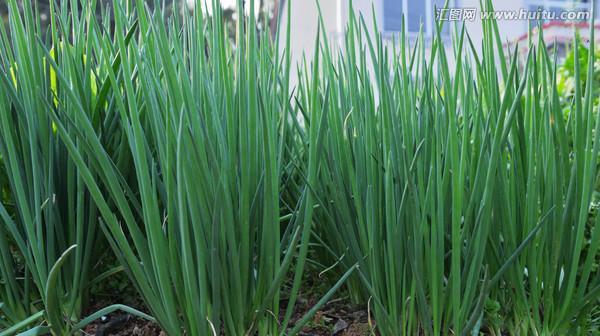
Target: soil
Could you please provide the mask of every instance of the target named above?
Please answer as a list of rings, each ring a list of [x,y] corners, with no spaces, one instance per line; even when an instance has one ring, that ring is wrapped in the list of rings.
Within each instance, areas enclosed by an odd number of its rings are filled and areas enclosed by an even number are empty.
[[[119,311],[117,311],[97,320],[90,324],[83,330],[85,335],[104,336],[166,336],[157,324]],[[101,300],[93,302],[87,310],[85,315],[90,314],[98,310],[111,304],[110,302],[104,302]],[[129,305],[148,314],[148,312],[141,302],[128,302]]]
[[[369,320],[366,307],[353,305],[342,299],[334,299],[317,312],[300,334],[302,336],[365,336],[376,335],[369,324]],[[156,323],[151,322],[120,312],[115,312],[87,326],[84,331],[86,335],[105,336],[167,336]],[[296,322],[317,302],[318,298],[313,299],[300,299],[296,306],[296,311],[291,324]],[[104,306],[100,303],[96,303],[88,310],[92,312]],[[135,308],[145,311],[141,305]]]
[[[130,315],[117,315],[108,318],[106,321],[99,321],[88,326],[84,331],[87,335],[106,336],[112,335],[115,336],[167,336],[160,329],[158,325],[152,322],[137,318],[135,318]]]
[[[353,305],[347,297],[348,293],[345,289],[341,289],[338,293],[313,316],[300,333],[301,336],[378,336],[373,317],[369,317],[367,305]],[[92,336],[167,336],[157,324],[125,313],[121,311],[117,311],[98,320],[87,326],[84,331],[86,335]],[[87,316],[103,308],[115,303],[121,303],[151,315],[129,281],[125,274],[119,273],[99,288],[95,288],[91,303],[82,316]],[[328,284],[337,280],[337,275],[332,274],[330,279],[323,278],[320,273],[321,269],[309,265],[306,272],[290,324],[293,327],[322,297],[329,289]],[[282,321],[288,302],[282,296],[279,315]],[[290,280],[283,286],[282,293],[286,293],[291,285]]]
[[[319,310],[308,324],[303,329],[299,335],[304,336],[359,336],[376,335],[376,333],[372,332],[373,328],[369,324],[369,319],[366,307],[362,306],[353,305],[343,299],[332,300]],[[310,308],[316,304],[319,298],[315,298],[308,300],[300,300],[301,302],[296,305],[296,314],[292,322],[292,324],[300,319]],[[370,320],[374,325],[374,320]]]

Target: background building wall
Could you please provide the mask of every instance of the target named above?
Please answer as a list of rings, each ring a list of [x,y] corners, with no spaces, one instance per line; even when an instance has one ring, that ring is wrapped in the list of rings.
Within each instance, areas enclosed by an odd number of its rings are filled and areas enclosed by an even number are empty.
[[[317,30],[319,16],[316,1],[320,2],[323,17],[324,29],[332,46],[339,46],[343,48],[343,32],[347,24],[350,12],[349,1],[345,0],[295,0],[291,1],[286,0],[281,9],[282,22],[284,27],[287,23],[287,6],[291,3],[291,45],[293,61],[298,62],[305,56],[309,61],[314,53],[314,43]],[[373,33],[373,19],[377,19],[378,27],[388,41],[399,32],[384,31],[384,2],[389,0],[353,0],[352,2],[356,15],[362,15],[371,33]],[[569,0],[493,0],[494,10],[501,11],[537,8],[540,4],[547,7],[558,6],[570,7]],[[497,22],[501,38],[508,46],[524,37],[528,32],[530,23],[526,20],[498,20]],[[467,30],[476,47],[480,52],[483,34],[482,23],[479,15],[480,11],[480,0],[456,0],[450,7],[465,8],[477,8],[477,15],[474,21],[464,21]],[[564,24],[561,28],[551,24],[545,31],[546,42],[552,45],[552,39],[558,37],[561,43],[573,36],[573,28]],[[600,0],[594,0],[596,4],[596,18],[600,17]],[[583,28],[580,35],[585,39],[587,35],[587,29]],[[281,36],[280,45],[285,45],[284,36]],[[591,3],[583,4],[578,5],[591,7]],[[453,63],[450,51],[449,54],[449,62]],[[600,38],[600,26],[596,37]],[[296,74],[292,74],[293,80]]]

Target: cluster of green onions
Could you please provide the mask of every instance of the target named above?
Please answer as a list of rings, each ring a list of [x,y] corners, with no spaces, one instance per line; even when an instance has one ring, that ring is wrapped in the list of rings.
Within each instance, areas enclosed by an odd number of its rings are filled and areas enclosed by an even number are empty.
[[[333,55],[325,45],[315,67],[321,79],[319,89],[301,85],[298,99],[303,103],[319,92],[327,95],[313,112],[326,110],[327,130],[317,183],[313,186],[322,206],[314,223],[331,259],[349,267],[357,263],[361,266],[350,281],[350,295],[359,302],[370,301],[381,334],[400,335],[488,332],[494,334],[574,334],[597,311],[600,277],[597,268],[600,233],[597,216],[589,225],[598,161],[600,121],[594,108],[591,80],[582,88],[577,66],[575,94],[566,121],[556,87],[557,55],[547,51],[541,31],[525,56],[520,54],[518,45],[505,57],[496,22],[483,21],[484,37],[480,54],[464,29],[456,30],[451,48],[444,47],[439,27],[426,54],[422,37],[410,47],[404,35],[387,47],[380,36],[371,36],[365,21],[351,16],[346,36],[344,55]],[[591,78],[594,59],[590,57],[587,77]],[[449,59],[455,60],[455,67],[448,66]],[[592,51],[594,36],[592,30],[590,40]]]
[[[462,27],[453,27],[453,43],[445,45],[440,24],[431,38],[408,39],[403,33],[392,41],[383,40],[378,27],[351,13],[341,52],[321,30],[315,38],[315,54],[298,67],[298,83],[291,82],[290,25],[280,27],[275,45],[268,32],[259,32],[254,11],[246,16],[240,0],[236,38],[232,41],[217,0],[212,15],[185,10],[166,18],[160,6],[150,10],[142,1],[113,1],[112,10],[96,17],[96,0],[52,2],[49,30],[42,30],[34,5],[9,0],[9,30],[0,25],[0,166],[2,173],[0,223],[0,336],[19,333],[71,335],[98,317],[118,309],[156,321],[168,335],[295,335],[343,285],[354,302],[368,304],[373,332],[381,335],[510,333],[519,334],[585,333],[596,328],[600,290],[598,217],[591,216],[598,165],[600,120],[594,110],[592,80],[576,87],[566,119],[556,87],[557,55],[546,49],[541,31],[523,56],[518,47],[505,53],[495,21],[483,21],[484,38],[479,46]],[[91,286],[124,269],[151,315],[117,304],[82,318]],[[308,260],[331,267],[326,270],[339,274],[321,300],[300,319],[293,318]],[[94,270],[108,244],[121,266],[97,275]],[[590,55],[587,78],[591,78],[595,59]],[[581,75],[576,61],[576,84]],[[491,0],[482,5],[491,11]]]

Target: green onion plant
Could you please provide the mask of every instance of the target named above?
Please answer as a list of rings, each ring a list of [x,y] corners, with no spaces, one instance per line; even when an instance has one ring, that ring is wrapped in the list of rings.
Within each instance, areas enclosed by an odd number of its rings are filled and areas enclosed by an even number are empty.
[[[112,36],[89,15],[84,24],[88,41],[81,45],[99,83],[94,114],[90,114],[86,101],[78,92],[90,92],[74,80],[82,74],[70,72],[59,60],[50,62],[60,84],[67,87],[61,101],[49,112],[101,215],[101,227],[118,258],[128,273],[154,318],[168,335],[254,335],[274,335],[286,332],[287,322],[279,325],[279,308],[286,309],[288,318],[292,315],[294,298],[287,307],[280,307],[281,288],[297,255],[296,277],[300,279],[309,240],[313,205],[311,194],[283,158],[293,155],[286,144],[293,143],[289,77],[289,44],[281,51],[272,45],[266,32],[258,34],[255,13],[245,16],[242,3],[238,3],[238,28],[236,41],[229,40],[220,5],[213,1],[214,13],[209,16],[201,11],[165,18],[160,9],[151,10],[141,1],[125,4],[113,1],[114,32]],[[280,198],[283,181],[291,176],[300,182],[300,196]],[[352,272],[352,268],[294,328],[298,329],[333,293]],[[317,148],[310,148],[308,165],[316,166],[319,153]],[[96,127],[97,120],[104,120],[104,125],[116,125],[116,131]],[[319,127],[311,130],[311,138],[317,138]],[[107,141],[106,137],[115,135],[115,141]]]
[[[586,229],[597,171],[599,121],[593,107],[592,81],[576,87],[571,115],[564,121],[556,86],[557,56],[546,49],[541,31],[527,46],[528,52],[522,53],[519,45],[505,52],[495,21],[482,21],[484,37],[481,43],[471,40],[464,26],[454,27],[452,44],[445,43],[440,23],[428,41],[423,34],[411,41],[404,32],[388,43],[382,38],[376,23],[371,24],[351,13],[340,53],[324,41],[319,47],[320,57],[314,59],[313,72],[305,71],[299,84],[298,101],[312,113],[327,110],[325,137],[317,146],[324,146],[317,183],[311,184],[318,199],[315,234],[322,243],[321,262],[360,267],[347,284],[351,298],[359,302],[367,302],[374,315],[373,327],[383,335],[500,333],[533,334],[557,334],[590,332],[580,328],[598,303],[600,279],[595,267],[599,235],[594,223],[590,234]],[[308,84],[311,76],[320,78],[317,89]],[[492,10],[491,1],[486,1],[484,10]],[[314,95],[327,91],[326,99]],[[593,28],[589,42],[593,51]],[[592,54],[589,69],[595,63]]]
[[[175,6],[169,14],[140,0],[114,1],[97,16],[97,1],[51,1],[50,28],[42,30],[35,5],[9,0],[8,30],[0,26],[0,322],[2,336],[26,330],[31,334],[72,335],[98,317],[119,309],[157,322],[167,335],[295,335],[343,284],[353,301],[367,304],[372,331],[381,335],[582,334],[596,331],[600,293],[598,216],[594,216],[600,126],[592,81],[579,81],[592,76],[595,60],[590,52],[585,75],[575,61],[575,87],[566,116],[557,85],[558,55],[545,46],[542,31],[521,46],[505,47],[495,20],[482,21],[483,41],[473,41],[464,26],[444,27],[440,22],[431,35],[409,38],[405,32],[385,40],[378,27],[351,12],[341,46],[332,45],[321,21],[314,52],[297,65],[291,64],[290,24],[279,28],[277,40],[258,28],[257,12],[245,13],[243,1],[237,1],[237,35],[232,41],[218,0],[212,0],[213,13],[204,12],[205,1],[196,0],[195,11]],[[93,274],[106,243],[128,275],[152,316],[116,303],[82,319],[89,287],[118,270]],[[340,276],[327,293],[298,321],[294,317],[308,261]],[[292,82],[291,69],[298,70],[298,82]],[[482,1],[484,10],[492,10],[491,1]],[[592,28],[589,50],[595,50]],[[575,59],[581,42],[575,38]]]
[[[59,8],[51,7],[51,25],[48,31],[42,31],[38,8],[27,2],[21,7],[14,1],[9,1],[9,30],[0,27],[2,49],[0,53],[0,151],[2,174],[2,202],[0,206],[0,289],[0,335],[12,335],[30,328],[27,333],[36,334],[70,335],[100,316],[120,309],[149,319],[153,318],[131,308],[119,305],[111,305],[81,321],[81,313],[87,306],[91,286],[113,274],[121,268],[98,271],[97,267],[105,253],[106,242],[99,231],[99,212],[67,147],[60,139],[50,111],[57,110],[73,111],[68,93],[75,95],[82,112],[91,120],[95,132],[102,135],[102,142],[114,158],[113,162],[118,166],[128,165],[130,158],[118,149],[123,133],[115,121],[115,113],[110,113],[114,98],[109,97],[106,84],[99,93],[97,69],[86,54],[92,43],[106,42],[107,33],[93,35],[99,27],[91,14],[96,2],[87,2],[81,11],[77,1],[62,2]],[[56,64],[60,64],[60,76],[68,76],[68,80],[58,83]],[[111,59],[113,67],[118,65],[119,56]],[[86,161],[94,159],[83,154],[79,159]],[[69,135],[76,130],[69,128]],[[94,35],[96,40],[86,39]]]
[[[41,35],[40,23],[31,6],[25,6],[22,14],[14,1],[9,1],[10,18],[8,32],[1,25],[0,78],[0,155],[2,159],[3,193],[0,208],[0,234],[1,314],[0,325],[7,334],[31,323],[43,315],[56,335],[68,332],[73,321],[77,320],[86,303],[88,284],[91,277],[99,240],[97,232],[98,215],[96,207],[89,195],[75,165],[55,131],[48,109],[54,107],[57,88],[51,79],[53,75],[48,60],[38,41]],[[47,41],[54,46],[52,57],[62,57],[63,48],[54,37]],[[71,66],[83,72],[86,67],[81,58],[71,60]],[[91,92],[79,92],[89,101]],[[89,75],[83,85],[90,87]],[[68,25],[76,26],[78,22],[69,22]],[[40,330],[48,330],[47,325]]]

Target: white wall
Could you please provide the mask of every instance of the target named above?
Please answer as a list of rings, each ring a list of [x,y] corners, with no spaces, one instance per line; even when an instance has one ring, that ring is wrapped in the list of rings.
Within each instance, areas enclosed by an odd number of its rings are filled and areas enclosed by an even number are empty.
[[[291,33],[291,50],[292,64],[297,64],[302,61],[305,54],[308,63],[314,53],[315,41],[318,27],[319,13],[315,0],[287,0],[284,6],[280,9],[282,14],[281,27],[287,27],[289,17],[287,17],[288,6],[291,6],[291,23],[290,27]],[[341,24],[339,15],[341,12],[338,7],[338,1],[334,0],[321,0],[320,5],[321,11],[325,27],[323,28],[328,36],[332,39],[338,35],[338,25]],[[280,48],[284,48],[286,43],[286,38],[285,34],[280,34]],[[291,77],[292,82],[296,82],[297,74],[293,66]]]

